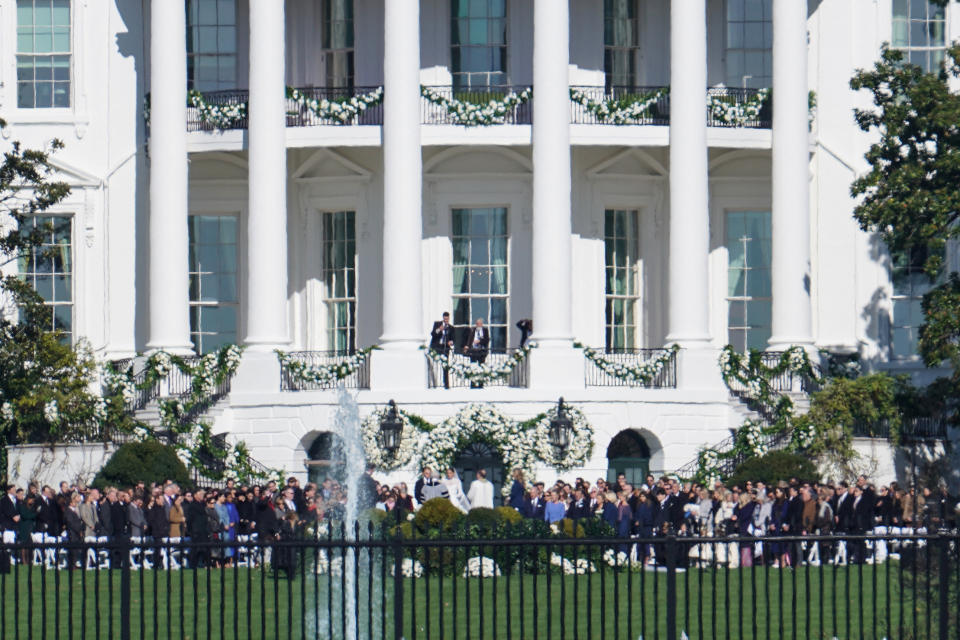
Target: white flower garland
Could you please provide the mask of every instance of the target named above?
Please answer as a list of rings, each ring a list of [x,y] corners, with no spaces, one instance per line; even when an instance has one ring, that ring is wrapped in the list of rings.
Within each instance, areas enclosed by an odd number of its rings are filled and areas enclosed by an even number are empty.
[[[454,375],[465,379],[474,384],[487,384],[511,375],[515,367],[522,363],[532,349],[532,345],[527,344],[521,349],[515,352],[504,362],[492,364],[469,362],[460,357],[449,356],[431,349],[426,350],[428,358],[433,362],[447,370]]]
[[[558,452],[550,443],[550,421],[557,417],[557,408],[553,407],[535,424],[533,436],[531,446],[535,447],[537,456],[540,461],[561,471],[565,471],[574,468],[584,466],[590,458],[593,448],[593,440],[594,430],[582,412],[572,406],[564,404],[566,416],[570,419],[573,425],[571,440],[567,448],[558,457]]]
[[[643,119],[651,116],[651,108],[658,103],[661,99],[669,94],[669,88],[662,88],[639,97],[625,106],[620,106],[621,100],[610,98],[598,100],[592,100],[583,90],[571,88],[570,93],[571,101],[584,107],[588,112],[593,114],[600,122],[618,125],[634,124]]]
[[[421,86],[421,95],[430,102],[445,109],[448,115],[452,116],[454,124],[466,126],[486,126],[496,124],[503,124],[512,109],[529,101],[532,96],[532,88],[527,88],[518,93],[512,91],[501,99],[479,104],[465,101],[443,95],[444,94],[431,86]]]
[[[288,87],[286,91],[286,96],[289,101],[293,102],[297,109],[306,109],[319,119],[324,120],[334,120],[342,124],[350,123],[361,113],[370,107],[383,102],[383,88],[379,87],[371,92],[339,100],[322,99],[312,98],[303,94],[300,90]]]
[[[729,96],[708,94],[706,103],[712,118],[717,121],[738,127],[742,127],[751,122],[758,120],[761,111],[770,93],[770,88],[763,88],[740,105],[724,99]]]
[[[188,94],[188,107],[196,109],[197,120],[203,123],[210,124],[217,130],[226,130],[236,128],[248,117],[248,102],[244,101],[236,104],[209,104],[201,92],[192,89]]]
[[[397,412],[403,426],[401,431],[399,447],[393,456],[389,456],[380,446],[378,437],[381,423],[390,409],[385,407],[373,412],[361,422],[361,437],[367,463],[383,471],[388,471],[406,466],[414,457],[418,450],[419,434],[407,414],[402,411]]]
[[[323,385],[331,384],[348,377],[357,371],[365,363],[375,346],[360,351],[337,362],[323,365],[310,365],[280,350],[275,351],[282,367],[286,369],[289,375],[299,382]]]
[[[585,357],[605,373],[623,381],[630,383],[640,382],[645,385],[650,384],[670,361],[679,350],[679,345],[674,345],[667,349],[665,353],[645,362],[635,365],[611,361],[607,359],[602,351],[578,343],[574,345],[583,349]]]

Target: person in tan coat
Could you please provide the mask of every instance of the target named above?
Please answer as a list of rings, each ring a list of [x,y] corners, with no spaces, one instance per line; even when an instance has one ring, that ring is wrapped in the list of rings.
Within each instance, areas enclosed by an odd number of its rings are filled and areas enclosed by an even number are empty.
[[[177,496],[170,510],[169,517],[169,537],[174,538],[182,537],[184,533],[184,524],[186,520],[183,509],[183,496]]]

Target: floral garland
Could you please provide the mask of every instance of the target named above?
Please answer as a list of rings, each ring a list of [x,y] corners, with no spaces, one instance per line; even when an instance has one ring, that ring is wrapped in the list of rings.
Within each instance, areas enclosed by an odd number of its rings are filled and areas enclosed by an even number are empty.
[[[337,362],[321,365],[310,365],[280,350],[275,350],[282,368],[296,381],[311,384],[328,385],[344,379],[353,374],[362,367],[369,357],[370,353],[378,347],[373,346],[362,350]]]
[[[389,412],[389,408],[385,407],[373,412],[361,422],[361,438],[367,463],[383,471],[388,471],[403,467],[410,463],[414,458],[418,450],[419,436],[419,431],[407,413],[399,409],[397,413],[402,425],[399,446],[396,452],[391,456],[380,447],[379,436],[380,425]]]
[[[583,90],[571,88],[570,93],[571,101],[582,106],[602,123],[611,123],[616,125],[635,124],[642,120],[653,116],[652,110],[665,96],[669,95],[669,88],[663,88],[647,93],[632,99],[623,99],[607,98],[600,100],[592,100]]]
[[[544,414],[540,415],[533,426],[532,446],[536,448],[537,458],[544,463],[555,468],[560,471],[565,471],[574,468],[584,466],[590,458],[594,443],[593,439],[594,431],[582,412],[574,407],[564,404],[565,414],[571,421],[573,425],[573,436],[569,445],[561,454],[557,449],[550,444],[550,422],[557,417],[558,412],[557,407],[553,407]]]
[[[527,88],[518,93],[512,91],[499,100],[492,99],[486,103],[473,103],[446,96],[435,88],[428,86],[421,86],[421,95],[431,103],[445,109],[446,113],[451,116],[454,124],[466,126],[485,126],[497,124],[503,124],[512,109],[529,101],[532,96],[532,88]]]
[[[679,350],[679,346],[675,344],[670,347],[662,354],[653,359],[640,364],[634,365],[611,361],[606,358],[602,351],[586,346],[578,342],[574,346],[582,349],[586,358],[605,373],[625,382],[632,383],[640,382],[644,385],[649,385],[663,369],[674,357]]]
[[[427,357],[434,363],[458,377],[465,379],[474,384],[486,384],[509,376],[518,365],[523,362],[534,345],[528,344],[521,349],[512,353],[510,357],[505,362],[494,364],[482,364],[475,362],[464,362],[462,358],[444,354],[432,349],[426,349]]]
[[[379,104],[383,101],[383,87],[378,87],[374,91],[340,100],[319,99],[310,97],[298,89],[287,87],[285,96],[299,109],[306,109],[317,118],[323,120],[335,120],[342,124],[350,123],[361,113],[370,107]]]
[[[721,123],[738,127],[742,127],[758,119],[761,111],[765,105],[770,94],[770,88],[764,88],[742,103],[736,103],[729,101],[730,96],[707,94],[707,106],[712,119]]]

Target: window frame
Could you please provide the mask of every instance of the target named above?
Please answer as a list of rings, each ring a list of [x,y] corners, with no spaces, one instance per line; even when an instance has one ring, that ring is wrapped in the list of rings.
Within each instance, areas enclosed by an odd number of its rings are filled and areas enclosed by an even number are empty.
[[[322,288],[322,302],[327,313],[323,337],[327,350],[342,355],[349,355],[355,353],[358,347],[358,283],[359,259],[357,228],[357,210],[353,208],[319,210],[321,231],[321,251],[320,280]],[[329,246],[338,242],[349,246],[351,239],[348,232],[343,239],[336,239],[336,214],[348,214],[353,217],[346,223],[353,227],[352,241],[353,245],[353,255],[352,266],[330,267],[330,257]],[[344,282],[344,296],[337,296],[335,291],[331,294],[328,278],[329,273],[340,271]],[[342,326],[335,322],[331,327],[331,318],[336,318],[336,305],[346,304],[348,312],[348,324]],[[345,350],[337,347],[336,334],[343,330],[347,333],[347,345]],[[333,222],[329,225],[333,232],[333,238],[329,240],[327,220],[333,216]],[[350,270],[353,274],[352,296],[350,290]],[[349,312],[352,304],[353,314]]]
[[[753,207],[723,209],[722,227],[723,231],[722,241],[726,255],[726,261],[724,266],[723,293],[725,315],[726,343],[738,348],[743,345],[745,351],[750,346],[749,332],[758,328],[750,324],[747,310],[750,302],[770,302],[771,315],[767,341],[772,333],[772,302],[773,298],[772,277],[773,249],[772,209],[763,210]],[[748,264],[746,249],[744,253],[744,266],[740,270],[747,272],[758,269],[766,269],[771,276],[767,278],[770,285],[770,296],[753,296],[748,294],[749,281],[744,281],[744,295],[740,296],[730,295],[729,281],[731,269],[731,254],[728,242],[730,219],[730,214],[743,214],[747,213],[762,213],[768,216],[768,226],[770,230],[769,263],[766,267],[753,267]],[[730,303],[744,303],[744,323],[740,325],[731,325],[730,320]],[[742,345],[731,339],[731,334],[735,330],[744,334]]]
[[[77,92],[78,46],[77,33],[78,29],[77,10],[72,0],[67,1],[69,15],[68,36],[69,52],[29,53],[21,52],[19,42],[19,4],[26,0],[14,0],[11,4],[13,16],[10,20],[10,39],[13,59],[11,88],[12,94],[12,103],[17,114],[16,120],[27,122],[61,122],[68,121],[76,108],[78,91]],[[69,57],[67,106],[55,106],[51,92],[51,106],[20,106],[20,95],[19,63],[21,56],[35,58],[64,56]],[[30,0],[34,15],[33,28],[36,33],[36,2],[45,1],[51,6],[51,40],[53,36],[52,0]],[[53,72],[51,67],[51,85],[55,82],[52,77]],[[3,17],[2,7],[0,8],[0,21]],[[37,82],[35,78],[31,82],[35,86]]]
[[[761,0],[770,4],[769,13],[765,13],[762,20],[747,20],[745,12],[743,19],[734,21],[742,24],[744,32],[742,46],[736,47],[731,46],[730,29],[731,22],[730,13],[730,2],[740,2],[744,0],[725,0],[724,5],[723,26],[723,61],[724,65],[723,76],[727,87],[734,88],[771,88],[773,84],[773,64],[772,60],[773,44],[772,4],[770,0]],[[756,76],[743,73],[735,84],[730,82],[730,59],[731,53],[741,52],[744,57],[743,72],[747,71],[746,58],[748,53],[758,53],[767,56],[765,63],[769,62],[769,75]],[[758,48],[746,46],[746,25],[760,22],[761,26],[761,36],[765,41],[767,37],[764,32],[769,28],[769,47]],[[750,77],[752,82],[745,82],[744,79]],[[758,79],[767,79],[763,83]]]
[[[510,86],[510,0],[486,0],[488,9],[485,16],[477,17],[461,17],[454,15],[454,3],[469,1],[467,0],[449,0],[449,48],[450,62],[449,67],[452,85],[455,90],[468,90],[472,88],[503,87]],[[463,60],[463,51],[471,49],[502,49],[503,70],[471,71],[457,71],[454,64],[455,60]],[[487,20],[487,39],[484,45],[465,44],[454,42],[454,34],[461,31],[453,26],[459,20]],[[492,20],[503,20],[503,43],[493,43],[490,38]],[[502,18],[498,16],[491,16],[490,5],[492,1],[502,1],[504,9]],[[491,75],[502,74],[503,82],[491,82]],[[482,78],[485,73],[486,81],[476,82],[473,77]],[[467,82],[457,81],[465,77]]]
[[[322,59],[322,69],[325,87],[330,88],[352,90],[356,82],[356,9],[355,0],[323,0],[320,10],[320,48]],[[331,38],[327,26],[329,20],[331,25],[347,21],[328,19],[332,11],[332,2],[346,1],[351,6],[349,23],[350,27],[349,46],[341,47],[332,47],[329,42]],[[331,60],[341,55],[347,56],[349,73],[346,79],[346,84],[333,83],[329,72]],[[330,29],[332,34],[332,25]]]
[[[643,326],[641,315],[642,310],[640,306],[642,293],[640,249],[641,245],[640,230],[641,219],[639,209],[634,207],[604,207],[604,342],[606,352],[611,353],[621,350],[630,350],[639,348]],[[622,213],[626,214],[625,233],[624,238],[627,243],[627,261],[628,281],[632,283],[632,293],[623,294],[611,293],[608,288],[610,281],[609,270],[614,269],[614,277],[619,267],[616,262],[612,265],[607,261],[608,251],[608,243],[612,240],[615,244],[619,237],[616,233],[612,236],[608,235],[608,215],[611,214]],[[624,301],[625,319],[627,306],[631,309],[633,322],[618,324],[611,321],[610,304],[618,300]],[[616,347],[616,341],[611,342],[614,332],[622,332],[624,345]],[[632,340],[627,340],[628,330],[632,327]],[[631,238],[633,249],[632,255],[630,249]]]
[[[236,90],[239,85],[239,66],[240,62],[239,47],[239,4],[237,0],[232,0],[233,6],[233,25],[227,24],[221,25],[219,8],[221,0],[188,0],[186,5],[187,81],[187,90],[197,90],[203,92],[226,91]],[[210,58],[216,60],[217,76],[216,87],[197,86],[198,82],[196,76],[198,68],[196,60]],[[213,29],[217,31],[217,42],[214,52],[198,50],[194,52],[193,31],[198,31],[196,46],[200,49],[200,29]],[[225,28],[232,28],[234,32],[233,40],[234,44],[234,49],[232,53],[224,53],[220,50],[219,31]],[[199,5],[204,2],[211,2],[216,5],[216,24],[204,23],[200,22],[200,12]],[[234,76],[232,80],[224,81],[220,80],[221,59],[233,57]],[[198,23],[192,22],[194,12],[197,17]]]
[[[913,3],[909,0],[894,0],[891,4],[891,47],[904,53],[907,61],[916,64],[911,58],[914,53],[923,54],[925,58],[924,64],[919,65],[927,72],[936,72],[939,68],[939,64],[946,58],[946,51],[950,41],[948,35],[949,25],[948,6],[943,8],[932,6],[928,1],[925,6],[926,13],[923,18],[913,18]],[[905,24],[904,33],[906,40],[906,45],[896,45],[896,38],[897,24],[902,18],[896,13],[897,5],[902,2],[906,11],[902,19]],[[925,23],[924,32],[927,37],[924,45],[916,45],[912,43],[913,34],[912,23]],[[938,45],[931,45],[930,24],[939,22],[942,26],[942,42]],[[940,53],[936,68],[931,65],[936,51]],[[942,12],[940,20],[935,17],[938,11]]]
[[[34,253],[31,259],[32,268],[25,271],[21,269],[19,258],[16,264],[17,275],[27,280],[35,291],[40,294],[36,284],[36,277],[41,276],[51,276],[50,290],[53,295],[53,300],[44,299],[43,305],[51,308],[51,323],[48,330],[56,330],[56,309],[60,307],[68,307],[70,311],[70,330],[62,330],[69,340],[69,344],[75,344],[76,328],[76,273],[77,255],[75,250],[76,244],[75,214],[71,212],[45,212],[28,217],[34,229],[37,225],[36,221],[42,219],[46,223],[55,220],[67,220],[69,224],[68,240],[70,270],[59,272],[52,269],[48,272],[42,272],[38,270],[36,264],[38,256]],[[61,302],[57,300],[56,295],[57,288],[55,278],[59,275],[68,275],[70,283],[69,290],[70,302]],[[44,242],[39,249],[41,253],[51,247],[60,246],[55,244]]]
[[[505,204],[486,205],[473,203],[466,205],[454,205],[449,208],[451,255],[451,264],[452,286],[450,292],[452,323],[454,329],[456,346],[461,346],[457,340],[466,339],[466,333],[474,324],[478,317],[483,317],[485,326],[490,334],[490,351],[506,351],[510,346],[512,272],[511,274],[511,240],[510,207]],[[454,235],[456,211],[474,211],[476,210],[503,211],[504,221],[504,235],[486,235],[488,263],[484,265],[472,263],[473,245],[473,235]],[[490,283],[486,293],[474,293],[472,289],[465,293],[456,293],[457,282],[454,273],[457,268],[467,269],[472,273],[477,269],[486,269],[489,283],[493,278],[493,269],[498,266],[492,262],[491,242],[498,237],[504,240],[505,261],[503,265],[505,269],[504,285],[505,292],[501,294],[490,294]],[[494,299],[503,300],[505,318],[503,323],[491,323],[490,312],[480,316],[474,312],[473,299],[487,299],[487,310],[491,307],[490,301]],[[456,238],[468,238],[470,243],[467,248],[468,263],[461,265],[456,264]],[[470,315],[467,324],[457,323],[457,314],[458,300],[468,300]],[[494,342],[494,330],[503,327],[503,345]]]
[[[619,20],[626,20],[631,23],[633,44],[628,46],[607,43],[607,20],[617,21],[617,17],[608,17],[607,12],[608,2],[616,0],[604,0],[604,11],[603,20],[604,24],[603,49],[605,87],[608,92],[614,87],[627,87],[631,88],[640,86],[639,79],[641,71],[641,6],[638,0],[626,0],[633,8],[633,18],[619,18]],[[631,80],[626,84],[613,81],[613,71],[607,67],[608,55],[617,52],[625,52],[632,61]]]
[[[194,299],[193,286],[188,287],[189,323],[189,334],[194,351],[198,356],[208,352],[203,349],[204,336],[218,336],[218,332],[204,331],[202,325],[202,309],[226,307],[233,308],[235,313],[235,339],[232,343],[239,343],[242,335],[241,324],[241,295],[242,291],[241,272],[241,217],[237,212],[221,211],[190,211],[188,218],[188,278],[192,281],[195,276],[198,281],[197,290],[198,298]],[[202,299],[202,275],[219,275],[221,270],[214,271],[196,270],[190,261],[193,254],[192,218],[234,218],[235,235],[233,245],[236,252],[234,276],[236,283],[236,287],[233,301],[224,301],[219,297],[214,301]],[[201,309],[200,324],[194,326],[194,308]]]

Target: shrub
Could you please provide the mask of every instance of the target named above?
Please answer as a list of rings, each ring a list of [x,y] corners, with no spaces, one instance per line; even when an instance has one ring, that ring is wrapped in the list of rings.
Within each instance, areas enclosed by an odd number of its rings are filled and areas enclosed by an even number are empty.
[[[438,497],[427,500],[421,507],[415,517],[415,524],[420,531],[425,533],[431,530],[437,530],[448,532],[454,529],[464,518],[462,512],[458,509],[447,499]]]
[[[502,506],[494,509],[498,516],[504,523],[509,525],[516,524],[522,521],[523,517],[515,508]]]
[[[773,451],[762,456],[749,458],[741,464],[727,482],[728,486],[738,485],[742,487],[748,480],[754,482],[761,481],[769,485],[795,478],[801,481],[815,481],[819,479],[819,474],[814,464],[808,459],[802,456],[784,451]]]
[[[152,482],[161,483],[169,478],[182,486],[189,485],[189,475],[187,469],[177,456],[174,449],[155,441],[125,443],[116,450],[94,479],[92,486],[100,488],[107,486],[132,487],[141,481],[147,484]]]
[[[503,521],[499,514],[493,508],[477,507],[470,510],[467,514],[465,520],[466,525],[474,527],[481,532],[488,533],[494,531]]]
[[[564,518],[559,521],[556,524],[563,535],[569,538],[581,538],[585,537],[584,527],[576,520]]]

